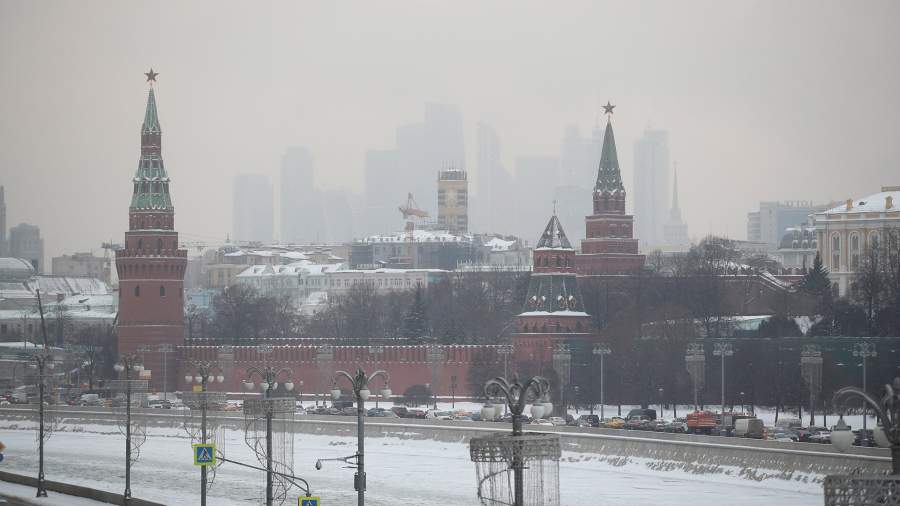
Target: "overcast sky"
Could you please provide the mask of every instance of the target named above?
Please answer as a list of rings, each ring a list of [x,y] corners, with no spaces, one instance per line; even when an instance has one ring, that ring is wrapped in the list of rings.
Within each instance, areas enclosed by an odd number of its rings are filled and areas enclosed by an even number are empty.
[[[6,187],[9,227],[22,221],[40,225],[49,256],[99,248],[103,240],[123,241],[147,88],[143,74],[151,66],[160,73],[157,94],[163,134],[163,156],[173,184],[176,225],[186,240],[221,241],[231,229],[231,183],[237,172],[258,172],[277,177],[279,160],[287,145],[307,145],[316,158],[317,185],[361,191],[365,149],[392,147],[396,126],[421,120],[426,100],[458,104],[463,114],[469,167],[474,167],[476,122],[491,123],[502,139],[506,166],[511,168],[516,155],[557,154],[565,125],[577,122],[585,133],[593,127],[600,101],[616,103],[614,123],[626,187],[632,184],[632,144],[648,124],[670,131],[671,158],[678,161],[683,213],[694,236],[711,232],[745,238],[746,214],[761,200],[837,200],[879,192],[881,185],[900,184],[900,144],[898,133],[900,57],[900,2],[747,1],[373,2],[41,2],[0,0],[0,183]],[[544,223],[534,223],[536,236]]]

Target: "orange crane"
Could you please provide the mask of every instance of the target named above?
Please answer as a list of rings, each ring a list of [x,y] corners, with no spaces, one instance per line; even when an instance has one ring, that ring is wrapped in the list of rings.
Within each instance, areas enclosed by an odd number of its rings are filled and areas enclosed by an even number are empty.
[[[407,203],[398,207],[405,221],[405,229],[406,255],[401,263],[406,263],[410,268],[414,266],[413,257],[413,248],[415,224],[417,219],[424,219],[429,217],[428,211],[420,209],[414,198],[412,193],[408,193]]]

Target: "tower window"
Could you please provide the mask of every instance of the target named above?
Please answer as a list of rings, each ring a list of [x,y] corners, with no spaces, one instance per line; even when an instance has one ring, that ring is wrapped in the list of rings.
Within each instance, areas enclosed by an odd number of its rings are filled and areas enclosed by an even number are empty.
[[[160,297],[165,297],[166,294],[165,287],[160,285],[159,290]]]
[[[136,297],[140,297],[140,286],[138,285],[136,285],[134,289],[134,296]]]
[[[162,239],[158,239],[157,242],[157,254],[160,254],[162,249],[163,245]]]

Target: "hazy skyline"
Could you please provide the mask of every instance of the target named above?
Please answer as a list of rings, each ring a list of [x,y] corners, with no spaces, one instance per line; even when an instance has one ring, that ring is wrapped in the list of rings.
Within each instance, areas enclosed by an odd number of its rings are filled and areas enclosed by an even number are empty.
[[[171,179],[177,229],[186,240],[221,241],[232,229],[232,179],[240,172],[272,176],[277,194],[280,160],[289,146],[307,146],[315,160],[317,186],[362,192],[365,150],[393,147],[396,127],[421,120],[426,101],[454,104],[462,111],[468,168],[474,185],[476,123],[483,121],[495,129],[503,145],[503,164],[510,169],[521,156],[558,155],[566,126],[575,122],[588,133],[607,99],[618,106],[613,120],[629,205],[633,202],[632,145],[648,125],[669,131],[670,160],[678,161],[680,204],[693,235],[711,232],[744,238],[747,214],[761,200],[841,200],[877,192],[882,185],[900,185],[900,144],[895,139],[900,100],[897,95],[900,3],[896,2],[505,2],[339,2],[335,3],[127,2],[38,3],[0,0],[0,185],[5,185],[9,227],[24,221],[41,227],[47,257],[99,248],[101,241],[122,242],[147,90],[142,74],[151,66],[160,73],[157,94],[163,137],[163,157]],[[397,181],[398,205],[406,196],[405,184]],[[438,167],[422,167],[422,177],[432,179]],[[531,223],[534,242],[545,223]],[[584,223],[564,223],[568,230]]]

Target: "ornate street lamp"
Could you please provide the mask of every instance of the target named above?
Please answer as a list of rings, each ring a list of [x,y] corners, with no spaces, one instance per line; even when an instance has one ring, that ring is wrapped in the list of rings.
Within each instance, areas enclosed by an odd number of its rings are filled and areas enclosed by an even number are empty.
[[[358,446],[356,455],[333,459],[319,459],[316,463],[316,469],[321,469],[323,462],[333,460],[343,461],[358,470],[354,476],[354,487],[357,492],[358,506],[364,506],[365,500],[366,479],[364,453],[364,430],[365,402],[371,394],[369,385],[375,378],[380,377],[384,383],[384,387],[381,392],[385,398],[389,398],[392,393],[389,386],[389,376],[386,371],[378,370],[369,375],[360,367],[353,375],[344,371],[337,371],[334,376],[331,394],[335,400],[340,397],[341,391],[337,385],[339,379],[347,380],[351,386],[357,407],[357,440]]]
[[[140,357],[134,354],[125,354],[120,356],[119,360],[114,366],[114,370],[118,373],[124,373],[125,380],[117,385],[125,392],[125,422],[126,456],[125,488],[123,498],[126,504],[131,497],[130,481],[132,460],[132,430],[131,405],[132,393],[136,391],[145,391],[147,388],[147,382],[143,380],[132,380],[130,376],[132,372],[139,373],[144,370],[143,361]]]
[[[692,381],[694,408],[695,412],[699,410],[699,391],[703,388],[705,380],[705,359],[706,361],[705,351],[701,343],[689,343],[685,356],[686,367],[690,376]]]
[[[34,369],[38,369],[39,407],[39,432],[38,436],[39,448],[39,468],[36,497],[47,497],[47,492],[45,484],[44,467],[44,444],[46,437],[44,402],[45,396],[45,383],[47,376],[46,371],[52,371],[55,367],[54,357],[47,351],[43,353],[32,355],[28,367]]]
[[[530,451],[523,435],[523,414],[526,406],[529,402],[533,403],[531,413],[534,418],[540,418],[543,414],[552,412],[552,405],[549,400],[550,384],[546,378],[536,376],[522,383],[515,374],[511,382],[501,376],[488,381],[485,385],[485,393],[488,398],[497,397],[505,398],[505,403],[512,415],[512,454],[503,456],[503,461],[508,458],[514,481],[513,506],[524,506],[524,470],[529,466],[525,463],[529,456],[524,454]],[[495,459],[494,454],[503,454],[502,450],[496,453],[496,445],[511,446],[502,442],[502,438],[478,438],[472,440],[470,452],[475,462],[489,462]],[[488,403],[482,409],[482,419],[492,419],[496,414],[497,408]],[[539,441],[543,435],[538,435],[535,440],[539,445],[547,443]],[[557,455],[548,446],[550,456]],[[558,454],[559,449],[557,438],[555,450]],[[481,486],[479,486],[479,496],[481,496]],[[490,475],[484,479],[493,479]]]
[[[195,383],[200,386],[200,391],[192,393],[189,397],[193,400],[196,399],[192,408],[199,407],[201,411],[200,444],[207,444],[208,440],[207,431],[207,413],[209,402],[209,398],[207,388],[208,384],[214,382],[223,383],[225,378],[221,367],[214,363],[210,362],[198,362],[193,365],[193,374],[189,374],[185,376],[186,382],[190,384]],[[201,476],[201,506],[206,506],[208,478],[207,475],[207,466],[200,466]],[[214,396],[218,402],[224,400],[224,395],[220,394]]]
[[[600,416],[601,420],[604,419],[604,407],[605,403],[604,392],[604,360],[605,356],[609,355],[613,352],[606,344],[598,344],[593,347],[592,355],[599,357],[600,361],[600,367],[599,371],[600,381]],[[594,406],[593,399],[591,399],[591,414],[593,414]]]
[[[862,390],[867,392],[867,359],[877,357],[877,351],[874,343],[866,342],[859,342],[854,345],[853,350],[853,356],[862,359]],[[868,441],[867,422],[868,409],[864,402],[863,405],[863,435],[864,441]]]
[[[272,506],[274,501],[273,484],[275,473],[273,466],[273,443],[272,424],[274,416],[274,408],[272,401],[272,394],[279,386],[278,378],[285,378],[283,385],[285,391],[289,392],[293,390],[294,386],[292,379],[293,373],[289,368],[278,368],[270,366],[264,366],[259,368],[253,367],[248,368],[243,383],[247,390],[253,390],[256,386],[253,380],[254,376],[259,377],[260,381],[259,386],[264,396],[261,406],[265,413],[266,425],[266,448],[265,452],[266,470],[266,506]],[[271,353],[271,345],[260,345],[259,350],[260,354]],[[245,402],[245,412],[250,406]]]
[[[855,398],[861,399],[866,405],[874,410],[880,423],[873,432],[876,443],[880,446],[891,449],[892,467],[892,474],[900,476],[900,377],[894,379],[892,383],[884,385],[884,393],[880,401],[871,396],[863,390],[856,387],[846,387],[839,390],[833,395],[833,405],[838,406],[845,406],[848,400]],[[848,451],[854,439],[842,435],[836,439],[832,436],[832,442],[839,451]],[[843,421],[842,415],[837,425],[842,427]]]
[[[896,504],[897,492],[900,488],[900,378],[895,378],[891,384],[884,385],[884,394],[879,401],[863,390],[856,387],[845,387],[834,393],[833,404],[840,407],[845,406],[852,398],[858,398],[874,410],[881,424],[874,429],[876,444],[891,449],[892,475],[874,474],[829,475],[825,477],[824,485],[825,505],[872,504]],[[837,450],[845,452],[851,448],[855,438],[850,428],[845,424],[842,415],[832,431],[830,440]]]
[[[725,394],[726,390],[725,386],[726,370],[726,357],[734,355],[732,344],[730,343],[718,342],[714,344],[713,355],[721,357],[721,412],[724,418],[725,408]]]

